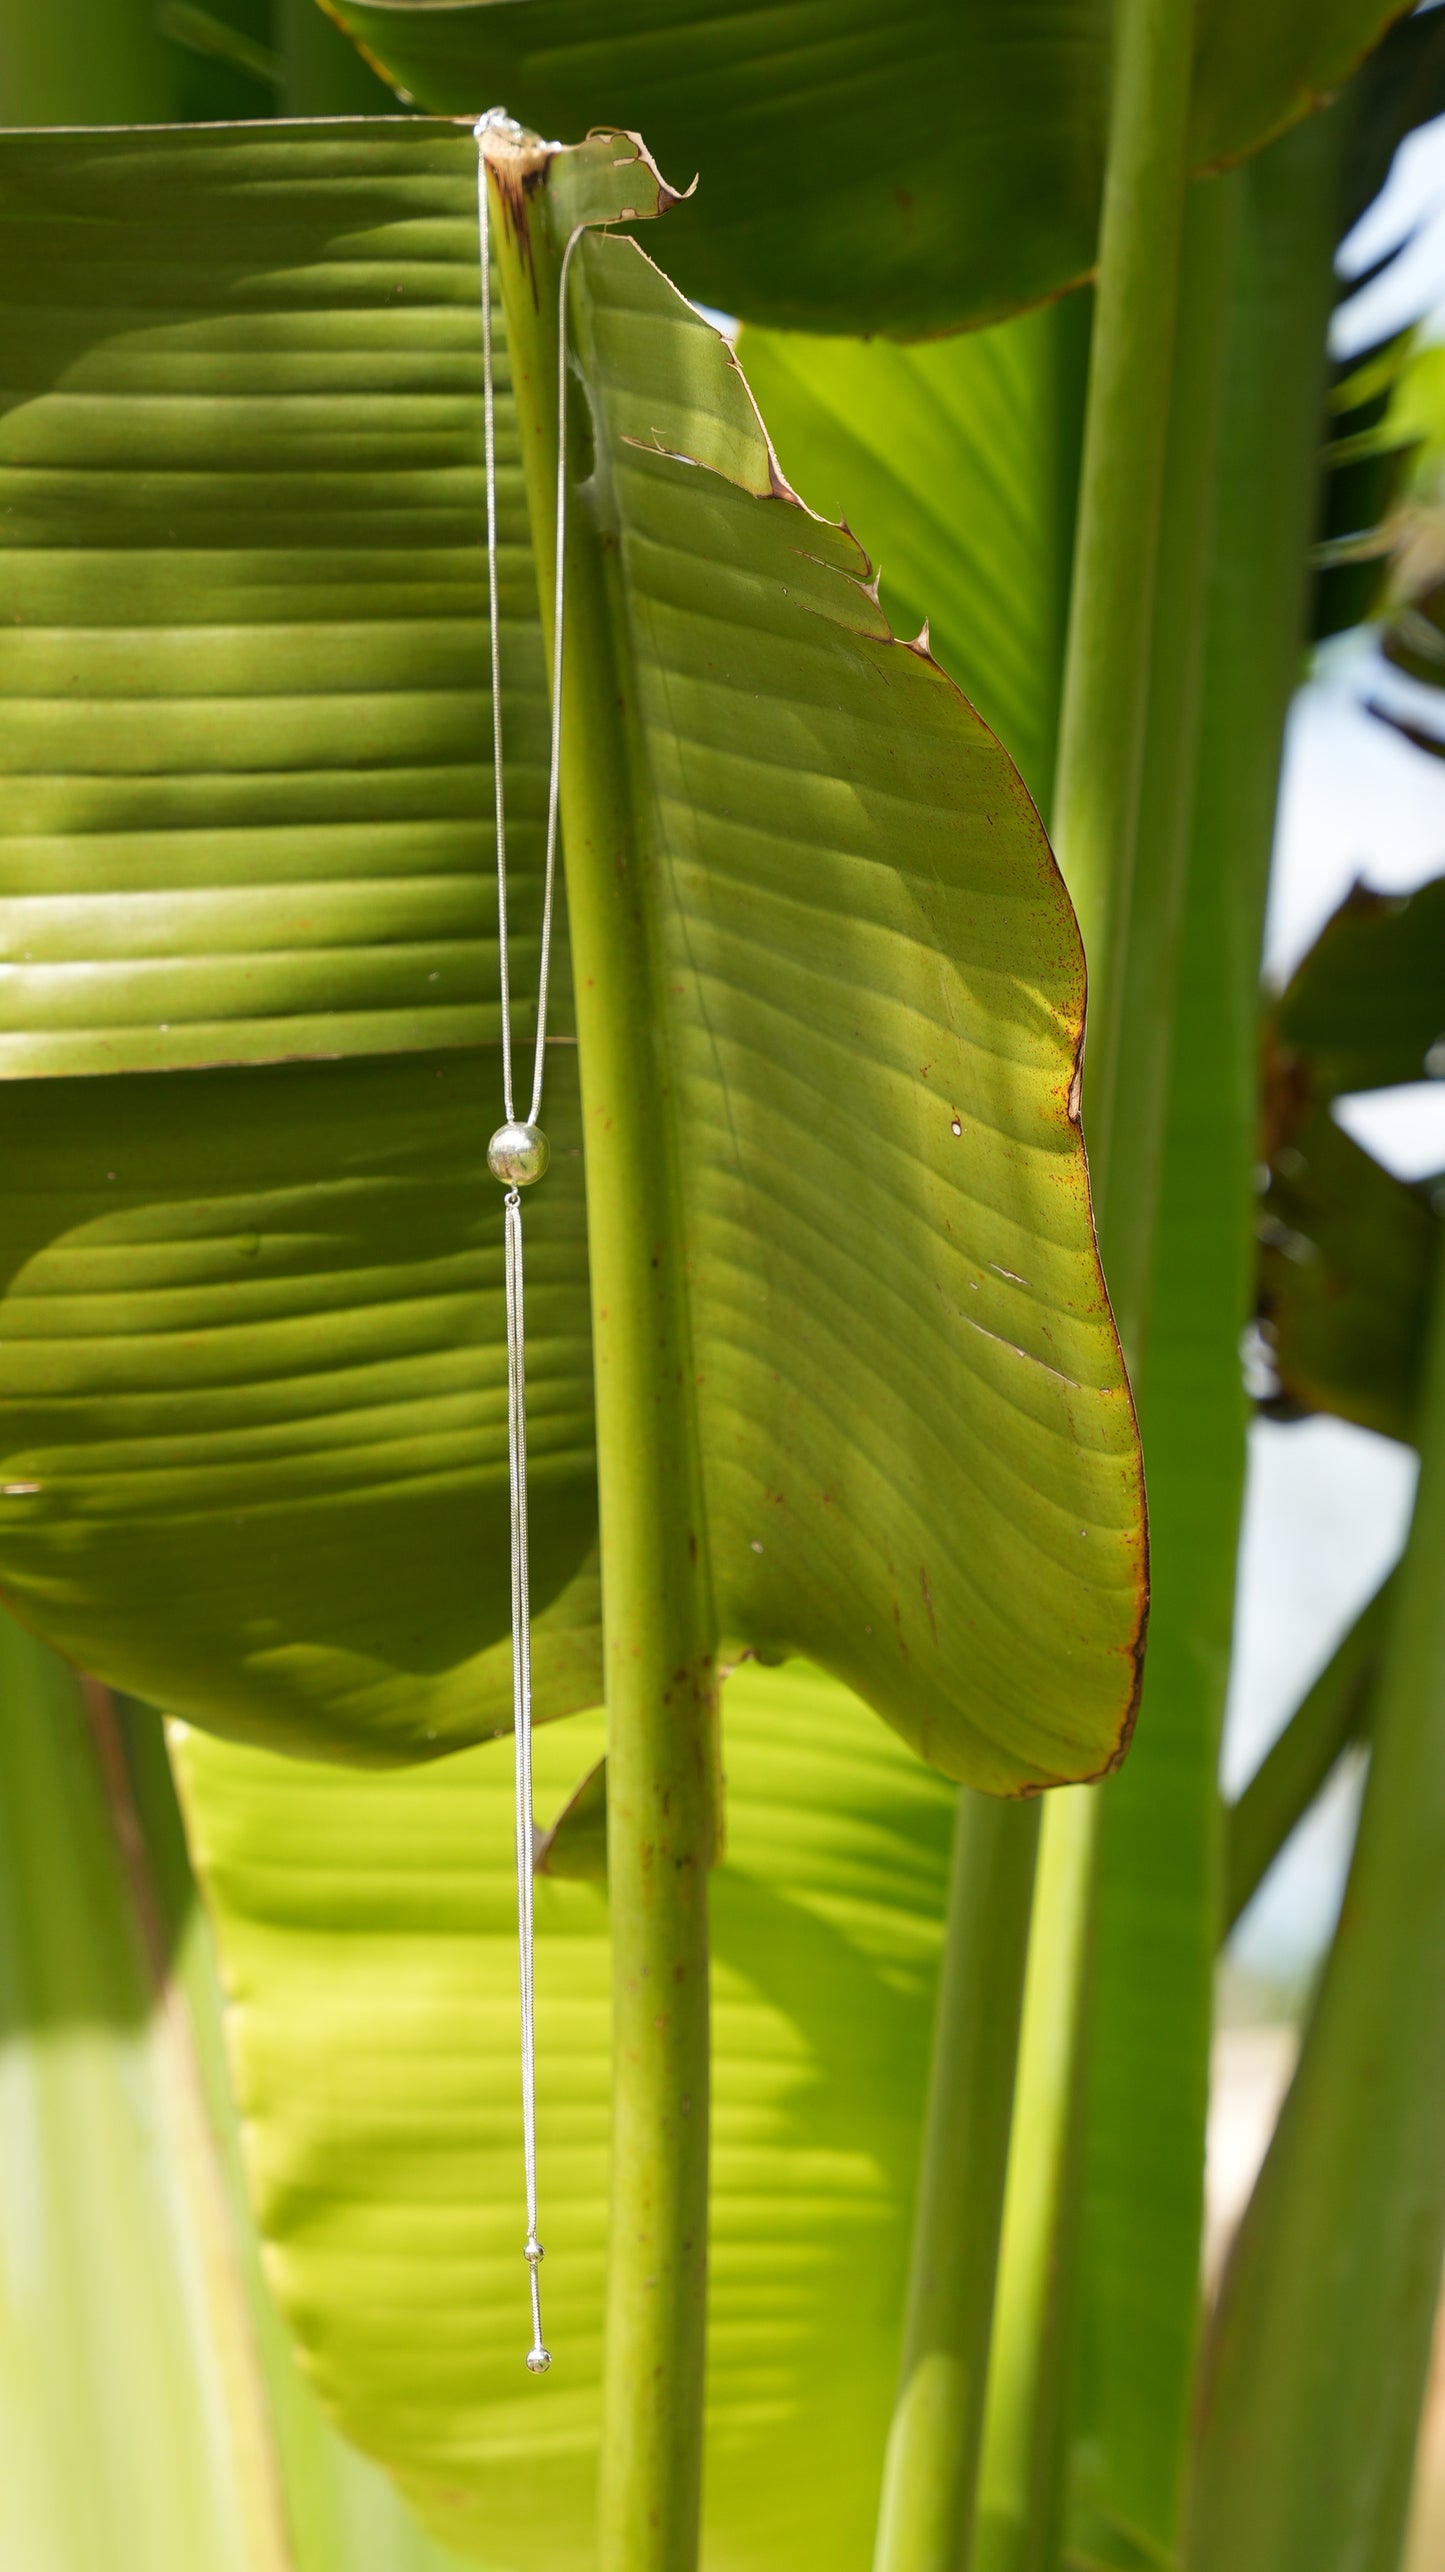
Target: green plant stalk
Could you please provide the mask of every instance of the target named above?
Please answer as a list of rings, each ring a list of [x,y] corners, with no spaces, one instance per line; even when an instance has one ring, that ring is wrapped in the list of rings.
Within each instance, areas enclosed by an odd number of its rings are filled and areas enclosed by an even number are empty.
[[[1138,1338],[1152,1241],[1148,1224],[1110,1226],[1110,1186],[1140,802],[1184,219],[1193,10],[1175,0],[1127,0],[1117,19],[1115,75],[1054,808],[1054,837],[1079,918],[1092,976],[1086,1082],[1096,1214],[1126,1356]],[[979,2572],[1045,2572],[1062,2531],[1065,2485],[1065,2405],[1090,1976],[1101,1806],[1094,1790],[1051,1796],[1041,1834],[979,2490]]]
[[[689,2572],[696,2559],[701,2491],[709,2105],[708,1874],[720,1840],[716,1641],[698,1477],[666,1067],[658,1049],[638,873],[646,858],[633,842],[604,556],[584,486],[573,481],[568,510],[565,690],[561,790],[583,1104],[595,1361],[608,1730],[608,1863],[614,2009],[611,2217],[598,2544],[599,2572]],[[555,550],[558,250],[542,188],[524,194],[520,153],[516,181],[489,185],[546,639],[550,649]]]
[[[1367,1736],[1398,1578],[1393,1572],[1371,1598],[1303,1699],[1255,1773],[1226,1814],[1226,1873],[1223,1930],[1227,1935],[1253,1897],[1292,1834],[1321,1791],[1346,1747]]]
[[[1239,193],[1216,180],[1203,180],[1187,191],[1180,248],[1179,294],[1159,535],[1155,613],[1147,689],[1147,717],[1132,880],[1114,967],[1118,1000],[1107,1025],[1113,1086],[1099,1103],[1106,1130],[1102,1170],[1095,1175],[1096,1210],[1117,1310],[1127,1297],[1129,1362],[1136,1398],[1147,1415],[1146,1373],[1153,1262],[1164,1159],[1180,942],[1186,904],[1207,649],[1209,580],[1214,547]],[[1111,978],[1106,971],[1102,999],[1109,1004]]]
[[[1394,2572],[1404,2536],[1420,2405],[1426,2383],[1445,2235],[1445,1271],[1434,1292],[1421,1411],[1421,1477],[1376,1704],[1370,1774],[1343,1911],[1293,2086],[1229,2265],[1209,2355],[1189,2563],[1206,2572]]]
[[[973,2556],[975,2572],[1041,2572],[1053,2559],[1064,2516],[1063,2422],[1071,2316],[1066,2263],[1072,2258],[1081,2092],[1076,2069],[1085,2052],[1097,1834],[1098,1791],[1085,1787],[1053,1793],[1044,1815],[1030,1938],[1000,2247],[996,2310],[989,2362]]]
[[[1038,1802],[1002,1802],[962,1789],[958,1802],[898,2393],[887,2448],[874,2572],[956,2572],[965,2563],[974,2510],[986,2375],[1039,1822]]]
[[[1167,2557],[1176,2554],[1196,2355],[1203,2143],[1223,1855],[1216,1778],[1232,1629],[1247,1420],[1237,1347],[1254,1291],[1259,956],[1285,715],[1299,668],[1337,204],[1339,117],[1317,116],[1220,185],[1239,197],[1220,479],[1207,604],[1207,652],[1185,928],[1178,969],[1164,1169],[1151,1282],[1145,1400],[1155,1586],[1144,1705],[1132,1756],[1108,1789],[1098,1891],[1079,2295],[1081,2360],[1072,2394],[1075,2498],[1069,2544],[1108,2559],[1126,2529]]]
[[[1149,1230],[1115,1217],[1114,1163],[1126,969],[1134,932],[1135,855],[1141,799],[1184,216],[1194,13],[1187,0],[1124,0],[1117,14],[1114,83],[1054,809],[1054,839],[1080,922],[1091,981],[1085,1096],[1096,1212],[1125,1352],[1132,1362],[1138,1314],[1146,1288]]]

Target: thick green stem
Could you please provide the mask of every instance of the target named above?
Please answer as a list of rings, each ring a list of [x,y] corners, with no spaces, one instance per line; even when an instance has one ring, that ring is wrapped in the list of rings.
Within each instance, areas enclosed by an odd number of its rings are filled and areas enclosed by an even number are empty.
[[[1193,11],[1186,0],[1124,0],[1117,17],[1116,60],[1054,817],[1055,839],[1081,924],[1092,979],[1085,1097],[1098,1218],[1126,1355],[1140,1340],[1152,1237],[1148,1225],[1118,1225],[1120,1258],[1114,1262],[1110,1220],[1124,1004],[1135,929],[1133,895],[1171,395],[1186,178]],[[1064,2510],[1066,2389],[1091,1957],[1101,1811],[1097,1792],[1052,1797],[1043,1827],[1030,1950],[980,2485],[978,2572],[1043,2572],[1056,2556]],[[1178,903],[1172,894],[1157,910],[1169,937],[1176,935]]]
[[[1185,207],[1147,705],[1147,719],[1132,884],[1117,914],[1114,992],[1107,976],[1091,1010],[1091,1029],[1098,1026],[1097,1004],[1116,1000],[1107,1026],[1113,1087],[1103,1098],[1085,1095],[1091,1143],[1096,1105],[1106,1129],[1102,1165],[1095,1176],[1095,1203],[1116,1313],[1125,1335],[1136,1398],[1147,1413],[1144,1380],[1175,1029],[1179,950],[1186,904],[1207,649],[1209,588],[1217,520],[1231,300],[1239,202],[1237,189],[1203,180],[1189,188]]]
[[[612,2185],[598,2554],[599,2572],[689,2572],[697,2553],[701,2478],[709,2103],[708,1874],[720,1836],[715,1627],[699,1491],[667,1071],[658,1048],[642,851],[633,828],[627,771],[625,686],[614,651],[604,556],[582,484],[569,493],[562,805],[584,1120],[595,1359],[608,1727],[608,1860],[614,2006]],[[540,152],[489,145],[496,244],[546,637],[551,640],[557,438],[558,246],[552,234]]]
[[[1064,2413],[1071,2320],[1069,2286],[1077,2218],[1074,2198],[1080,2136],[1080,2065],[1085,2056],[1100,1797],[1094,1788],[1077,1788],[1051,1794],[1044,1815],[1030,1941],[999,2263],[996,2318],[989,2364],[974,2557],[975,2572],[1043,2572],[1054,2558],[1064,2510]]]
[[[1292,1834],[1321,1791],[1346,1747],[1365,1736],[1392,1612],[1397,1576],[1391,1573],[1360,1614],[1227,1815],[1224,1932],[1233,1928]]]
[[[972,2527],[1032,1888],[1038,1839],[1038,1803],[1003,1803],[962,1789],[958,1804],[898,2397],[890,2428],[874,2572],[964,2572]]]
[[[1096,1215],[1110,1253],[1113,1148],[1149,689],[1185,196],[1193,18],[1191,0],[1120,0],[1115,72],[1054,813],[1056,847],[1080,920],[1091,981],[1085,1100]],[[1128,1356],[1147,1275],[1147,1232],[1136,1240],[1130,1230],[1128,1266],[1109,1255],[1111,1293]]]
[[[1081,2557],[1175,2557],[1196,2352],[1199,2230],[1223,1839],[1215,1785],[1229,1656],[1247,1417],[1237,1347],[1253,1294],[1260,942],[1286,706],[1300,666],[1306,554],[1313,518],[1339,141],[1334,114],[1313,118],[1217,186],[1238,198],[1224,427],[1208,597],[1206,674],[1194,803],[1187,918],[1177,981],[1167,1144],[1149,1308],[1144,1424],[1150,1481],[1153,1601],[1144,1701],[1134,1750],[1108,1791],[1093,1973],[1079,2367],[1071,2411],[1074,2481],[1069,2536]],[[1187,612],[1161,593],[1159,623]],[[1177,382],[1188,362],[1181,309]]]

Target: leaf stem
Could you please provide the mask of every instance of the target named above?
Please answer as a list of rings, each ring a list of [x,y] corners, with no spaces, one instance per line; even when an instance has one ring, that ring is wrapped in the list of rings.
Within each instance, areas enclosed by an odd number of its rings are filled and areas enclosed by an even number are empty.
[[[1000,2249],[996,2313],[988,2376],[974,2564],[979,2572],[1040,2572],[1053,2561],[1064,2510],[1064,2418],[1082,2100],[1081,2064],[1085,2058],[1101,1799],[1096,1788],[1057,1791],[1048,1798],[1042,1823]]]
[[[1187,896],[1207,657],[1210,578],[1215,553],[1239,202],[1234,186],[1207,179],[1188,188],[1180,244],[1179,287],[1147,692],[1147,719],[1128,904],[1115,917],[1114,989],[1107,969],[1091,998],[1091,1031],[1098,1032],[1105,1009],[1112,1090],[1095,1097],[1090,1063],[1085,1099],[1092,1148],[1096,1108],[1107,1133],[1091,1177],[1115,1313],[1125,1340],[1136,1398],[1147,1408],[1144,1384],[1177,1013],[1178,965]]]
[[[1126,1357],[1138,1347],[1147,1292],[1152,1226],[1134,1226],[1116,1263],[1111,1238],[1124,994],[1135,923],[1134,888],[1184,217],[1194,11],[1188,0],[1122,0],[1117,15],[1114,83],[1054,813],[1056,846],[1081,924],[1091,981],[1085,1100],[1096,1212]],[[1092,1949],[1103,1806],[1097,1789],[1051,1796],[1041,1834],[981,2472],[977,2562],[981,2572],[1041,2572],[1055,2557],[1064,2514],[1065,2409]]]
[[[1247,1419],[1238,1347],[1253,1295],[1260,943],[1285,714],[1298,668],[1331,281],[1337,140],[1334,112],[1311,119],[1228,178],[1198,184],[1191,199],[1222,191],[1235,198],[1224,405],[1205,612],[1206,660],[1190,833],[1188,911],[1174,987],[1167,1141],[1145,1318],[1143,1412],[1149,1467],[1155,1592],[1144,1700],[1134,1752],[1106,1792],[1092,1976],[1083,2229],[1077,2291],[1088,2347],[1071,2387],[1071,2545],[1109,2555],[1123,2526],[1176,2558],[1197,2345],[1199,2231],[1224,1831],[1215,1787],[1232,1621]],[[1145,792],[1170,753],[1155,729],[1163,632],[1200,611],[1173,583],[1162,560]],[[1186,245],[1174,375],[1176,412],[1194,364],[1187,342],[1200,327],[1199,281]],[[1165,513],[1181,505],[1172,419]],[[1140,878],[1152,862],[1141,834]]]
[[[958,1800],[899,2386],[889,2437],[873,2572],[958,2572],[965,2565],[974,2507],[1031,1899],[1038,1841],[1039,1804],[998,1801],[964,1788]]]
[[[633,824],[627,765],[625,684],[614,653],[603,547],[580,483],[569,492],[566,650],[561,801],[584,1122],[595,1359],[608,1730],[608,1863],[614,2018],[611,2216],[598,2547],[599,2572],[690,2572],[696,2560],[701,2484],[709,2102],[708,1873],[720,1836],[715,1625],[699,1487],[670,1105],[654,1030],[641,845]],[[557,301],[560,260],[543,185],[507,184],[504,144],[488,144],[493,221],[546,640],[552,635],[557,437]]]
[[[1105,1236],[1122,1027],[1122,983],[1129,944],[1159,555],[1185,195],[1194,9],[1191,0],[1121,0],[1116,21],[1115,70],[1054,811],[1056,845],[1080,922],[1091,977],[1086,1097],[1096,1211]],[[1127,1297],[1111,1279],[1116,1309],[1127,1321],[1144,1286],[1132,1276]]]

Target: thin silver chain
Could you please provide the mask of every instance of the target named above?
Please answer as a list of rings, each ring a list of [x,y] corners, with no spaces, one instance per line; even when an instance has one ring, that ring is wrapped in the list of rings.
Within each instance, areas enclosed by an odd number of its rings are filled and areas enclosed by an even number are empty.
[[[527,2365],[536,2374],[550,2366],[541,2327],[536,2152],[532,1716],[528,1539],[523,1231],[520,1193],[514,1185],[506,1194],[504,1231],[507,1323],[516,1846],[521,2032],[523,2140],[527,2228],[524,2255],[529,2267],[533,2334]],[[496,108],[477,123],[480,280],[484,378],[484,441],[504,1108],[509,1127],[515,1120],[512,1056],[498,566],[490,222],[484,138],[489,129],[511,122]],[[551,677],[549,787],[534,1062],[528,1126],[538,1125],[543,1091],[559,809],[566,535],[566,294],[571,260],[582,226],[569,236],[561,264],[559,327],[559,411],[553,652]]]

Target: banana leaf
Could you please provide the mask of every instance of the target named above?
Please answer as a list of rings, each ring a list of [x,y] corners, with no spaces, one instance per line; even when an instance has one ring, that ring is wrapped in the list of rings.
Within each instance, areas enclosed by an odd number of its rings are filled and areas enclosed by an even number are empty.
[[[580,2572],[591,2560],[607,2200],[610,2003],[606,1894],[594,1883],[537,1881],[541,2276],[552,2370],[543,2389],[525,2372],[528,2320],[522,2237],[511,1752],[500,1743],[385,1777],[287,1760],[179,1728],[173,1746],[191,1843],[219,1941],[237,2093],[267,2272],[313,2383],[350,2438],[385,2462],[440,2539],[498,2572]],[[714,2068],[710,2361],[705,2562],[791,2572],[805,2546],[848,2572],[866,2567],[893,2373],[953,1809],[953,1794],[836,1684],[810,1672],[745,1666],[724,1685],[729,1853],[712,1881]],[[536,1743],[539,1812],[554,1814],[597,1756],[602,1718],[589,1714],[546,1728]]]
[[[665,165],[683,180],[703,173],[695,226],[674,253],[683,288],[714,305],[778,327],[915,336],[991,322],[1078,281],[1094,264],[1109,98],[1111,11],[1088,0],[931,0],[909,13],[907,41],[871,0],[774,0],[719,9],[671,0],[625,0],[602,18],[583,0],[325,0],[377,68],[425,107],[475,114],[498,101],[542,132],[580,131],[601,120],[643,129]],[[1397,0],[1200,0],[1192,155],[1201,170],[1245,155],[1322,102],[1402,11]]]
[[[226,1730],[335,1756],[428,1756],[506,1721],[505,1396],[499,1209],[480,1178],[497,1030],[482,573],[473,137],[423,122],[0,139],[15,398],[0,428],[17,623],[0,642],[12,768],[4,925],[18,969],[5,1138],[17,1205],[0,1333],[10,1432],[0,1488],[0,1576],[24,1617],[116,1681]],[[1108,1766],[1128,1735],[1143,1628],[1143,1522],[1137,1434],[1092,1237],[1076,1086],[1084,985],[1075,924],[1036,815],[1007,755],[924,650],[893,637],[862,550],[784,486],[731,352],[624,236],[583,243],[572,317],[596,460],[574,516],[606,523],[621,568],[611,645],[628,719],[630,819],[658,962],[650,1018],[684,1171],[683,1238],[712,1565],[724,1630],[747,1646],[822,1660],[952,1774],[1013,1792]],[[534,1355],[542,1712],[595,1697],[597,1625],[575,1048],[555,1046],[559,1170],[538,1202]],[[516,472],[505,488],[504,681],[522,924],[534,923],[545,690]],[[670,200],[634,142],[552,156],[563,192],[606,183],[605,213]],[[580,672],[568,702],[592,705],[600,674]]]

